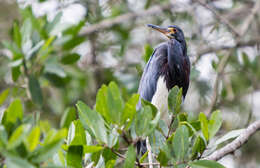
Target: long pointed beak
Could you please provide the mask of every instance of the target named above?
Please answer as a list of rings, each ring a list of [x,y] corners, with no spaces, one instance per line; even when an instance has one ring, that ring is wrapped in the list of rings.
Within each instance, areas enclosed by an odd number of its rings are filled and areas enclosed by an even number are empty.
[[[166,35],[167,37],[167,35],[170,31],[166,28],[165,28],[151,24],[147,24],[147,26],[152,28]]]

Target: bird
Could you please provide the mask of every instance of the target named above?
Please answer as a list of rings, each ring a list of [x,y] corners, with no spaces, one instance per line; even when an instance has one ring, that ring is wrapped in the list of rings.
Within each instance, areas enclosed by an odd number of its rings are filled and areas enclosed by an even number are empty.
[[[156,46],[145,67],[140,81],[138,91],[140,98],[150,102],[161,112],[161,119],[165,121],[167,125],[169,125],[170,117],[168,113],[168,95],[171,88],[177,86],[183,90],[182,94],[183,102],[186,95],[189,87],[190,65],[190,61],[187,52],[187,45],[185,39],[184,34],[181,28],[175,25],[171,25],[166,28],[151,24],[148,24],[147,26],[165,35],[168,39],[168,40]],[[146,146],[145,141],[141,141],[137,143],[137,150],[144,154],[146,151]],[[138,102],[137,109],[141,109],[141,101]]]

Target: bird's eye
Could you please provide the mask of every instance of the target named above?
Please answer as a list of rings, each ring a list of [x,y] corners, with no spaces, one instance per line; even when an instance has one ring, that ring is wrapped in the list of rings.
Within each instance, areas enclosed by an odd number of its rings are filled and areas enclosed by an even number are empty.
[[[173,33],[173,34],[177,32],[178,31],[174,28],[169,28],[170,32]]]

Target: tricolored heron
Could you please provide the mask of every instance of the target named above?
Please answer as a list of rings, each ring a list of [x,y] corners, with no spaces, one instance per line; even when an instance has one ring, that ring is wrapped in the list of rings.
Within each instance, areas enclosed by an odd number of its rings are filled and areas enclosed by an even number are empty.
[[[170,118],[168,112],[168,94],[170,89],[177,85],[178,87],[183,89],[183,101],[185,97],[189,86],[190,64],[189,58],[187,55],[187,48],[186,43],[183,32],[178,26],[172,25],[165,28],[150,24],[148,26],[162,33],[167,36],[169,40],[158,45],[153,52],[143,72],[139,86],[138,92],[141,98],[150,102],[157,107],[157,108],[161,113],[161,118],[169,125]],[[146,151],[142,152],[142,146],[146,147],[145,146],[145,142],[140,142],[140,144],[137,144],[138,152],[141,147],[141,154]],[[140,108],[141,104],[140,102],[137,108]]]

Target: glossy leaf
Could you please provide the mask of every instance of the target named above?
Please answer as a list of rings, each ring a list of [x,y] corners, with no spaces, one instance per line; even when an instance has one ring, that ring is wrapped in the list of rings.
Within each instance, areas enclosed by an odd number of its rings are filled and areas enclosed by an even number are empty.
[[[103,150],[104,147],[100,146],[86,146],[85,144],[84,149],[84,153],[93,153],[98,152],[102,150]]]
[[[16,82],[21,74],[20,67],[20,66],[16,67],[12,67],[11,71],[12,75],[12,78],[14,82]]]
[[[49,63],[47,64],[46,65],[44,71],[46,73],[54,74],[61,78],[65,78],[66,77],[66,73],[65,73],[63,68],[59,65],[54,63]]]
[[[220,128],[222,124],[222,118],[221,113],[218,109],[217,111],[214,111],[211,115],[211,117],[208,124],[209,138],[210,139],[214,137],[217,132]]]
[[[136,156],[135,150],[133,146],[129,146],[128,149],[126,156],[126,157],[123,168],[133,168],[135,164]]]
[[[9,90],[9,88],[1,92],[0,97],[0,105],[2,105],[7,98],[9,93],[10,88]]]
[[[127,121],[130,125],[132,121],[136,113],[136,106],[139,100],[139,95],[137,94],[133,94],[131,98],[126,102],[124,107],[123,114],[122,118],[121,123],[125,123]],[[126,128],[126,129],[130,126],[129,124]]]
[[[28,136],[26,140],[26,145],[27,149],[31,152],[37,147],[40,141],[40,128],[41,127],[37,126],[35,127],[34,127]]]
[[[199,120],[201,124],[201,126],[202,132],[206,140],[208,141],[209,139],[208,125],[208,121],[206,115],[204,113],[200,113],[199,116]]]
[[[11,123],[15,123],[19,118],[20,122],[23,118],[23,109],[22,104],[20,99],[15,99],[9,106],[7,110],[5,111],[3,121],[4,124]]]
[[[32,154],[32,156],[30,156],[30,160],[34,163],[39,163],[46,160],[54,155],[58,150],[63,142],[63,140],[66,136],[67,135],[67,131],[65,129],[61,129],[61,130],[57,132],[49,142],[44,144],[39,148],[36,149]]]
[[[73,121],[70,126],[69,129],[67,141],[67,145],[73,145],[77,146],[82,145],[86,145],[86,138],[85,131],[80,121],[78,120],[74,121]]]
[[[182,88],[180,89],[176,86],[174,86],[170,91],[168,97],[168,107],[169,111],[175,115],[179,113],[181,108],[182,98]]]
[[[219,163],[215,161],[207,160],[197,160],[199,161],[194,161],[189,164],[190,167],[191,165],[191,168],[225,168],[224,166]]]
[[[67,155],[67,159],[66,157],[68,167],[79,168],[83,167],[82,166],[83,149],[83,146],[69,146],[68,152]]]
[[[13,29],[13,38],[16,44],[20,49],[21,47],[22,38],[18,23],[16,22],[14,22]]]
[[[105,127],[103,118],[95,111],[90,109],[88,106],[83,103],[84,102],[79,101],[76,105],[78,110],[79,116],[79,118],[81,122],[85,128],[89,127],[92,130],[96,137],[100,142],[107,143],[107,136],[106,129]]]
[[[237,137],[241,135],[241,133],[245,131],[245,129],[239,129],[237,130],[233,130],[227,133],[223,136],[215,141],[215,145],[218,145],[226,141]]]
[[[173,139],[173,147],[174,153],[176,157],[177,161],[183,161],[185,157],[185,156],[187,153],[189,146],[189,135],[188,128],[185,126],[183,125],[178,128],[177,129]]]
[[[72,121],[76,119],[76,109],[73,107],[69,107],[71,108],[67,108],[62,116],[60,124],[61,129],[62,128],[65,128],[63,127],[69,128],[70,125]]]
[[[80,59],[80,55],[76,53],[71,53],[73,54],[69,54],[62,57],[61,62],[61,63],[66,64],[72,64],[76,62]]]
[[[206,145],[203,139],[199,136],[197,136],[193,146],[192,149],[192,151],[191,158],[194,159],[198,156],[199,156],[199,154],[201,155],[206,148]]]
[[[20,125],[12,134],[8,141],[7,148],[8,149],[12,149],[16,147],[22,143],[22,142],[25,138],[29,130],[30,126],[28,125]]]
[[[29,79],[29,88],[30,92],[33,102],[34,102],[39,105],[42,105],[43,101],[43,98],[42,93],[38,79],[33,76],[30,76]]]
[[[5,162],[6,162],[6,167],[9,168],[35,168],[37,167],[31,164],[31,163],[24,159],[16,156],[8,156]]]

